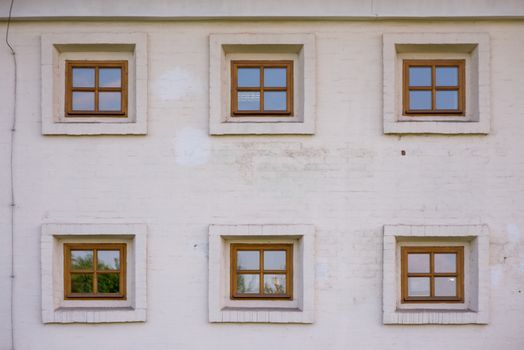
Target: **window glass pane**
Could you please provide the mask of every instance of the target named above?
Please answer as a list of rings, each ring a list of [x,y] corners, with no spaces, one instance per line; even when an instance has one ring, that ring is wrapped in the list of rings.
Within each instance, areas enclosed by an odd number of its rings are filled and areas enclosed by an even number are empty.
[[[434,281],[435,285],[435,296],[456,296],[456,278],[454,277],[435,277]]]
[[[93,250],[71,250],[71,270],[93,270]]]
[[[97,289],[98,293],[119,293],[120,289],[119,285],[120,281],[120,277],[118,273],[105,273],[101,274],[97,274]]]
[[[121,109],[121,93],[119,92],[100,92],[99,95],[99,110],[102,111],[120,111]]]
[[[116,270],[120,269],[120,251],[116,250],[97,250],[97,270]]]
[[[408,253],[408,272],[411,273],[429,273],[430,271],[430,255],[428,254],[414,254],[410,253],[409,255]]]
[[[429,277],[409,277],[408,280],[408,296],[413,296],[417,297],[422,296],[430,296],[430,281]]]
[[[432,86],[432,67],[409,67],[409,86]]]
[[[454,110],[458,109],[458,91],[436,91],[436,108],[442,110],[446,109],[447,110]]]
[[[75,111],[94,111],[94,92],[73,92],[72,95],[72,109]]]
[[[121,68],[100,68],[99,71],[99,87],[121,87]]]
[[[237,99],[238,106],[238,110],[241,111],[259,111],[260,109],[260,92],[238,92],[238,101]]]
[[[75,87],[94,87],[95,81],[95,69],[93,68],[73,68],[72,71],[73,78],[72,81],[72,86]]]
[[[237,87],[260,87],[260,68],[237,68]]]
[[[439,86],[457,86],[458,84],[458,67],[436,67],[436,85]]]
[[[260,289],[260,280],[258,274],[237,274],[237,294],[258,294]]]
[[[431,91],[409,91],[409,110],[431,110],[432,106],[432,95]]]
[[[93,293],[93,274],[72,274],[71,277],[71,292],[74,293]]]
[[[267,270],[285,270],[286,268],[286,251],[264,251],[264,269]]]
[[[286,111],[287,107],[287,101],[286,97],[287,93],[283,91],[273,91],[269,92],[264,92],[264,111]]]
[[[267,87],[286,87],[286,80],[287,76],[286,75],[287,69],[285,68],[264,68],[264,86]]]
[[[260,258],[259,251],[237,251],[237,270],[259,270],[260,266]]]
[[[456,254],[453,253],[449,254],[450,253],[443,254],[439,253],[434,255],[434,272],[440,273],[444,273],[448,272],[451,273],[455,273],[456,271]]]
[[[286,275],[280,274],[265,274],[264,277],[264,294],[286,294]]]

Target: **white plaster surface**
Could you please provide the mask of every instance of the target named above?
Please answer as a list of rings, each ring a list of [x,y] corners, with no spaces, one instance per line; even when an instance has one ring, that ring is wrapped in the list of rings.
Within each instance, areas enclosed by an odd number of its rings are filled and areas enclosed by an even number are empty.
[[[524,348],[524,311],[522,261],[524,239],[509,245],[508,224],[515,225],[520,235],[524,229],[524,137],[524,83],[524,24],[520,21],[489,20],[481,21],[425,21],[218,21],[100,22],[65,21],[13,22],[10,35],[18,59],[18,119],[14,152],[16,204],[14,325],[17,350],[63,349],[187,349],[297,349],[520,350]],[[210,33],[314,33],[317,46],[317,128],[314,136],[234,136],[210,137],[208,162],[192,166],[178,164],[172,141],[187,127],[208,133],[209,105],[209,37]],[[149,82],[153,87],[165,73],[177,68],[192,72],[199,88],[179,99],[166,100],[152,92],[148,95],[148,136],[41,136],[40,107],[40,35],[67,32],[142,32],[148,35]],[[488,135],[383,135],[382,123],[382,35],[386,32],[429,32],[486,32],[490,35],[492,129]],[[44,222],[89,222],[96,221],[148,222],[148,318],[146,323],[81,325],[61,324],[43,325],[41,319],[40,225]],[[490,229],[490,268],[498,274],[498,283],[491,284],[489,325],[382,325],[382,226],[386,224],[488,225]],[[316,307],[314,324],[213,324],[208,322],[208,224],[232,224],[301,223],[314,223],[316,230]],[[5,45],[0,45],[0,160],[0,232],[0,350],[9,349],[9,264],[10,250],[9,143],[13,77],[12,59]],[[462,8],[478,11],[471,1],[455,3]],[[32,11],[43,12],[44,6],[33,6]],[[327,1],[319,6],[332,10]]]

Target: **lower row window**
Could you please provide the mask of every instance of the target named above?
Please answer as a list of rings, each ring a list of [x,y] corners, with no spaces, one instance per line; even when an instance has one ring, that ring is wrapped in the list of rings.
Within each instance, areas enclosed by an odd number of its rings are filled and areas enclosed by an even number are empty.
[[[402,303],[425,302],[464,302],[464,254],[462,246],[454,246],[452,247],[401,247],[401,276]]]
[[[126,299],[126,244],[102,244],[64,244],[64,294],[65,299]]]
[[[293,244],[231,244],[231,299],[292,299],[293,271]]]

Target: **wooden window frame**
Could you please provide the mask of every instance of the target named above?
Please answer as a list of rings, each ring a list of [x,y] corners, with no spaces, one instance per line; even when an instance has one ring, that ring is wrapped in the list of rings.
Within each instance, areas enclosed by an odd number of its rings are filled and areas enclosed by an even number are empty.
[[[76,243],[72,244],[66,243],[64,246],[64,298],[67,300],[126,300],[126,251],[127,245],[124,243],[101,243],[97,244],[83,243]],[[120,254],[120,270],[107,270],[99,271],[97,264],[97,250],[119,250]],[[93,266],[92,270],[71,270],[71,251],[76,250],[93,250]],[[120,293],[97,293],[97,275],[105,273],[119,273],[119,287]],[[93,293],[71,293],[71,274],[80,273],[93,274]]]
[[[402,303],[464,303],[464,246],[441,246],[425,247],[419,246],[415,247],[401,247],[401,299]],[[413,297],[408,295],[408,277],[426,277],[430,278],[430,297]],[[434,255],[440,253],[456,253],[456,273],[438,273],[434,272]],[[454,277],[458,280],[456,284],[457,288],[456,297],[449,297],[435,296],[435,285],[434,281],[435,277]],[[430,254],[430,268],[429,273],[408,273],[408,254]]]
[[[128,62],[125,60],[109,60],[105,61],[87,60],[66,60],[65,99],[65,117],[127,117],[128,107]],[[73,68],[91,68],[95,69],[95,78],[94,87],[72,87],[73,76],[72,76]],[[121,87],[99,87],[99,68],[120,68],[122,73],[121,78]],[[99,111],[99,92],[121,92],[121,111]],[[94,105],[95,109],[92,111],[75,111],[72,107],[72,96],[73,92],[93,92],[95,96]]]
[[[258,300],[293,299],[293,244],[242,244],[232,243],[230,247],[231,256],[230,261],[230,281],[231,299],[240,299],[245,300],[254,299]],[[259,294],[241,294],[237,293],[237,274],[258,274],[260,283]],[[280,274],[286,276],[286,294],[264,294],[264,274]],[[259,270],[245,270],[237,271],[237,251],[259,251]],[[286,251],[286,270],[264,270],[264,251],[282,251]]]
[[[293,60],[233,60],[231,63],[231,117],[250,116],[293,116],[293,96],[294,92],[293,83],[294,79],[293,64]],[[287,109],[284,111],[264,111],[264,91],[282,91],[286,92],[286,101]],[[237,87],[237,74],[238,68],[260,68],[260,87]],[[244,91],[260,92],[260,109],[249,111],[238,111],[238,98],[237,93]],[[286,68],[286,87],[264,87],[264,68]]]
[[[404,115],[411,116],[465,116],[465,101],[466,97],[465,70],[465,60],[428,60],[414,59],[412,60],[403,60],[403,109]],[[409,67],[429,67],[432,71],[432,79],[431,86],[409,86]],[[410,100],[409,91],[431,91],[432,95],[432,108],[427,110],[409,110]],[[458,82],[457,86],[436,86],[436,67],[458,67]],[[458,108],[454,110],[436,109],[436,91],[458,91]]]

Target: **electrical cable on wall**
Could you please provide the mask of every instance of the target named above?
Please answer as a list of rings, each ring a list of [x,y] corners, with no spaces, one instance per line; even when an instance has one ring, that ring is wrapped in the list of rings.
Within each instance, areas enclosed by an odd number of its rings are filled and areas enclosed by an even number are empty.
[[[14,146],[16,126],[17,106],[17,65],[15,52],[9,41],[9,32],[14,1],[15,0],[11,0],[6,30],[5,41],[11,52],[13,58],[14,68],[13,99],[13,111],[11,128],[10,151],[10,183],[11,201],[10,205],[11,209],[11,259],[10,263],[11,265],[10,278],[11,282],[10,299],[10,315],[11,337],[11,349],[14,350],[15,346],[14,317],[14,282],[15,278],[14,257],[14,250],[15,204],[14,179]]]

